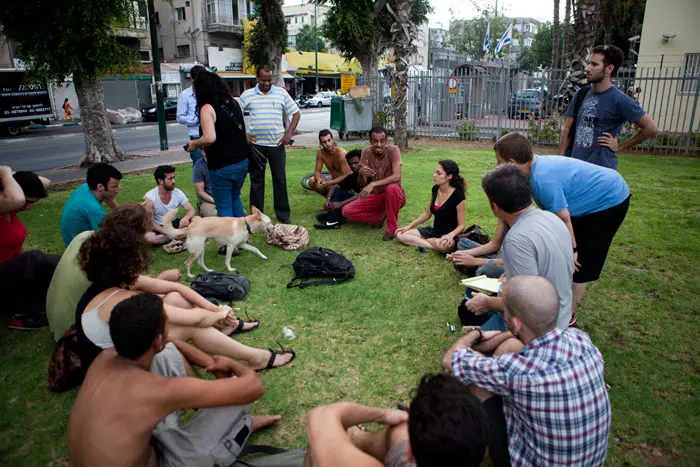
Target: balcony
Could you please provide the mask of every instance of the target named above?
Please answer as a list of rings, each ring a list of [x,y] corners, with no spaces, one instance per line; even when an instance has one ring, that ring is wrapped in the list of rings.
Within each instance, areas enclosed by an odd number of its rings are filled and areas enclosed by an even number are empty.
[[[205,0],[204,4],[203,19],[207,32],[212,33],[233,33],[242,35],[243,31],[243,19],[239,14],[237,0]]]
[[[140,16],[134,16],[129,19],[128,24],[124,27],[115,29],[117,37],[136,39],[142,40],[148,38],[148,23],[146,17]]]

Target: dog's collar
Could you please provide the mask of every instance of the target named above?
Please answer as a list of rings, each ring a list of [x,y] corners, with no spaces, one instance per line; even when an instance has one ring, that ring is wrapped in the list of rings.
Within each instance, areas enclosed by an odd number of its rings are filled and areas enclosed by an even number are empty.
[[[245,223],[246,228],[249,235],[252,235],[253,233],[249,223],[246,221],[244,221]]]

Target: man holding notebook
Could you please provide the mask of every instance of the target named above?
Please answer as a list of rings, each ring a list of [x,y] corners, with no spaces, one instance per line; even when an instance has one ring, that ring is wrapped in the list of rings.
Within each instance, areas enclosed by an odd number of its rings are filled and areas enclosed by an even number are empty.
[[[554,284],[559,296],[560,306],[556,324],[559,329],[567,329],[572,313],[572,280],[574,269],[574,261],[569,232],[563,222],[554,214],[534,208],[531,203],[531,196],[529,180],[523,171],[513,164],[504,164],[489,172],[482,178],[482,186],[488,198],[492,212],[507,229],[502,246],[505,282],[518,275],[532,275],[545,277]],[[506,331],[506,325],[500,314],[503,310],[503,299],[499,296],[491,296],[481,293],[473,293],[466,303],[466,311],[459,316],[464,325],[481,325],[481,330],[493,330]]]

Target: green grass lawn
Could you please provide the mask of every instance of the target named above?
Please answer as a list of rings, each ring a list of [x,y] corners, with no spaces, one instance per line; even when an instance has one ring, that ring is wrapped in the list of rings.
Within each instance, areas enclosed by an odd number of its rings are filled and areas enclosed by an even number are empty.
[[[260,234],[250,242],[270,258],[265,262],[249,251],[234,259],[234,265],[253,282],[245,301],[234,305],[263,321],[260,330],[238,337],[242,343],[260,347],[274,346],[274,339],[282,340],[282,326],[289,325],[299,337],[290,342],[299,357],[290,366],[263,374],[267,394],[253,407],[256,413],[282,414],[279,426],[255,436],[254,441],[291,448],[305,446],[305,413],[314,406],[344,400],[384,406],[410,400],[411,391],[423,373],[439,371],[442,354],[458,335],[449,333],[445,322],[458,322],[456,308],[464,292],[452,267],[443,257],[380,239],[384,232],[361,225],[345,225],[341,230],[317,231],[312,227],[323,198],[300,187],[299,180],[314,169],[314,150],[290,150],[287,171],[293,222],[309,228],[312,246],[326,246],[344,254],[356,265],[356,279],[338,286],[286,289],[286,284],[293,275],[291,264],[298,253],[267,245]],[[615,240],[601,280],[591,286],[578,313],[579,327],[588,332],[605,357],[613,414],[608,465],[694,465],[700,458],[700,431],[698,395],[700,360],[697,350],[700,255],[700,159],[645,156],[621,156],[620,169],[633,193],[630,212]],[[66,454],[66,427],[77,390],[61,394],[50,393],[46,386],[48,363],[54,343],[48,328],[36,333],[8,332],[8,316],[0,316],[0,465],[45,465]],[[423,146],[404,156],[403,181],[408,201],[400,216],[401,226],[409,222],[428,206],[433,169],[441,158],[457,160],[469,184],[467,223],[479,223],[492,233],[496,223],[479,183],[482,175],[496,164],[493,151],[447,148],[435,144]],[[61,209],[70,191],[57,191],[21,217],[30,232],[25,247],[59,254],[64,249],[59,231]],[[118,202],[137,201],[155,184],[150,173],[126,176]],[[187,253],[169,256],[157,248],[153,271],[183,266]],[[183,165],[177,170],[177,185],[192,197],[191,168]],[[207,247],[207,265],[221,271],[226,269],[212,242]],[[267,211],[273,213],[271,185],[268,174]],[[243,190],[245,203],[248,198],[248,184]]]

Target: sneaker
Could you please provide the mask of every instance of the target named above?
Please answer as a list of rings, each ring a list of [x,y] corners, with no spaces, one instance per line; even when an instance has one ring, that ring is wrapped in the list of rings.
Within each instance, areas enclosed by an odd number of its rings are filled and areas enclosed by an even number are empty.
[[[8,330],[29,331],[35,331],[47,326],[48,326],[48,320],[44,316],[37,318],[30,317],[25,315],[18,315],[13,316],[8,326]]]
[[[337,229],[341,228],[340,222],[337,221],[333,222],[325,221],[327,222],[318,223],[314,224],[314,227],[318,229]]]
[[[576,324],[576,313],[574,312],[571,317],[569,323],[568,327],[577,327]]]
[[[395,237],[394,233],[388,232],[389,231],[385,231],[385,232],[382,238],[383,238],[384,241],[389,241],[394,239]]]

